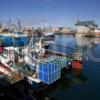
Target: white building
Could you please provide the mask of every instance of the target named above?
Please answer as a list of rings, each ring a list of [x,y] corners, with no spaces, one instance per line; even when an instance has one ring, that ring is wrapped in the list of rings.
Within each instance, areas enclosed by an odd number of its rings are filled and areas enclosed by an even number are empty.
[[[82,33],[86,34],[93,33],[94,30],[97,26],[94,21],[79,21],[79,19],[75,25],[77,26],[77,33]]]

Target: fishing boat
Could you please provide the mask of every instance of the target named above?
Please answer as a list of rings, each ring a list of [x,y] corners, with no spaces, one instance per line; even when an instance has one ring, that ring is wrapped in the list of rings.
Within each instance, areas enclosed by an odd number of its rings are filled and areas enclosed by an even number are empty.
[[[15,50],[18,50],[18,48],[9,47],[5,47],[3,52],[4,53],[0,54],[0,64],[1,62],[0,67],[0,71],[5,74],[9,82],[10,81],[12,83],[14,83],[23,79],[22,78],[20,71],[23,69],[21,67],[16,64],[18,63],[15,63],[15,57],[16,59],[15,54]]]
[[[43,34],[46,38],[46,36],[49,37],[55,37],[55,34],[52,32],[44,32]]]
[[[44,27],[42,30],[42,34],[45,40],[46,41],[50,41],[54,40],[55,36],[54,30],[50,27],[48,28]]]
[[[11,36],[8,36],[4,35],[6,36],[2,35],[0,37],[2,39],[2,43],[5,47],[14,46],[12,45],[17,46],[23,46],[27,44],[29,42],[30,38],[26,36],[21,35],[23,36],[20,35],[15,37]]]

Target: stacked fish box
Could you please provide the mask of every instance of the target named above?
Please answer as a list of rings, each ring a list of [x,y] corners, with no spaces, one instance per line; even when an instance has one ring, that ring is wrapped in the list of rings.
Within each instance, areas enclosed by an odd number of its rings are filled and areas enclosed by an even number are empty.
[[[60,58],[51,58],[46,60],[48,61],[42,61],[39,65],[37,70],[38,74],[38,79],[47,84],[50,84],[54,82],[59,79],[60,79],[61,75],[61,69],[65,67],[66,67],[66,59],[62,58],[58,57]]]
[[[38,78],[45,83],[50,84],[54,82],[60,78],[60,76],[61,70],[60,72],[59,67],[54,63],[56,62],[44,62],[46,63],[41,63],[38,68]]]

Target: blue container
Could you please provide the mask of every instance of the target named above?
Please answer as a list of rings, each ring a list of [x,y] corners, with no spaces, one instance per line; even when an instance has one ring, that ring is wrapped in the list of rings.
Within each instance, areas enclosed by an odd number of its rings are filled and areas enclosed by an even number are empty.
[[[51,68],[53,73],[55,70],[57,70],[57,66],[56,66],[55,62],[51,62]]]
[[[55,73],[52,73],[52,80],[54,83],[55,79]]]
[[[43,82],[48,84],[52,83],[52,75],[50,74],[43,73],[43,77],[42,80]]]
[[[51,71],[52,67],[50,63],[44,63],[43,66],[43,72],[48,74],[52,72]]]
[[[38,78],[43,82],[47,84],[50,84],[54,82],[59,79],[61,75],[61,66],[62,64],[66,63],[64,61],[66,60],[60,59],[56,60],[52,61],[53,60],[49,61],[49,60],[45,62],[40,63],[38,67],[38,71],[37,69],[38,73]],[[61,65],[59,64],[61,63]],[[65,67],[65,66],[64,65],[64,67]]]
[[[40,71],[42,71],[42,65],[44,64],[40,63],[38,69]]]
[[[51,62],[51,70],[52,72],[55,71],[55,66],[53,62]]]
[[[41,80],[43,80],[43,72],[39,71],[38,74],[38,78]]]
[[[56,64],[58,70],[60,70],[61,69],[60,62],[61,61],[57,61]]]
[[[11,37],[4,36],[0,36],[1,39],[3,39],[3,45],[6,46],[13,46],[14,43],[16,47],[17,46],[20,46],[28,44],[30,40],[30,38],[26,37],[15,37],[13,42],[13,38]]]
[[[61,73],[60,69],[59,71],[54,71],[54,72],[49,74],[45,73],[39,71],[38,74],[38,78],[43,82],[47,84],[50,84],[54,82],[60,78]]]
[[[56,62],[47,62],[49,63],[45,63],[41,64],[43,63],[39,64],[38,70],[41,71],[42,71],[49,74],[49,73],[53,73],[51,72],[58,70],[58,68],[57,64],[54,63]]]
[[[50,76],[44,73],[41,74],[43,74],[42,81],[48,84],[48,83],[49,78],[48,80],[49,77]]]
[[[58,80],[61,76],[61,70],[59,70],[58,73]]]

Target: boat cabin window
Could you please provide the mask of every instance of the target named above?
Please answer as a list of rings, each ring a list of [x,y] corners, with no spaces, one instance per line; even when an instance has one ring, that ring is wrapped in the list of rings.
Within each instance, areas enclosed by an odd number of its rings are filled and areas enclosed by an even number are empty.
[[[8,50],[5,49],[4,52],[4,56],[8,56]]]

